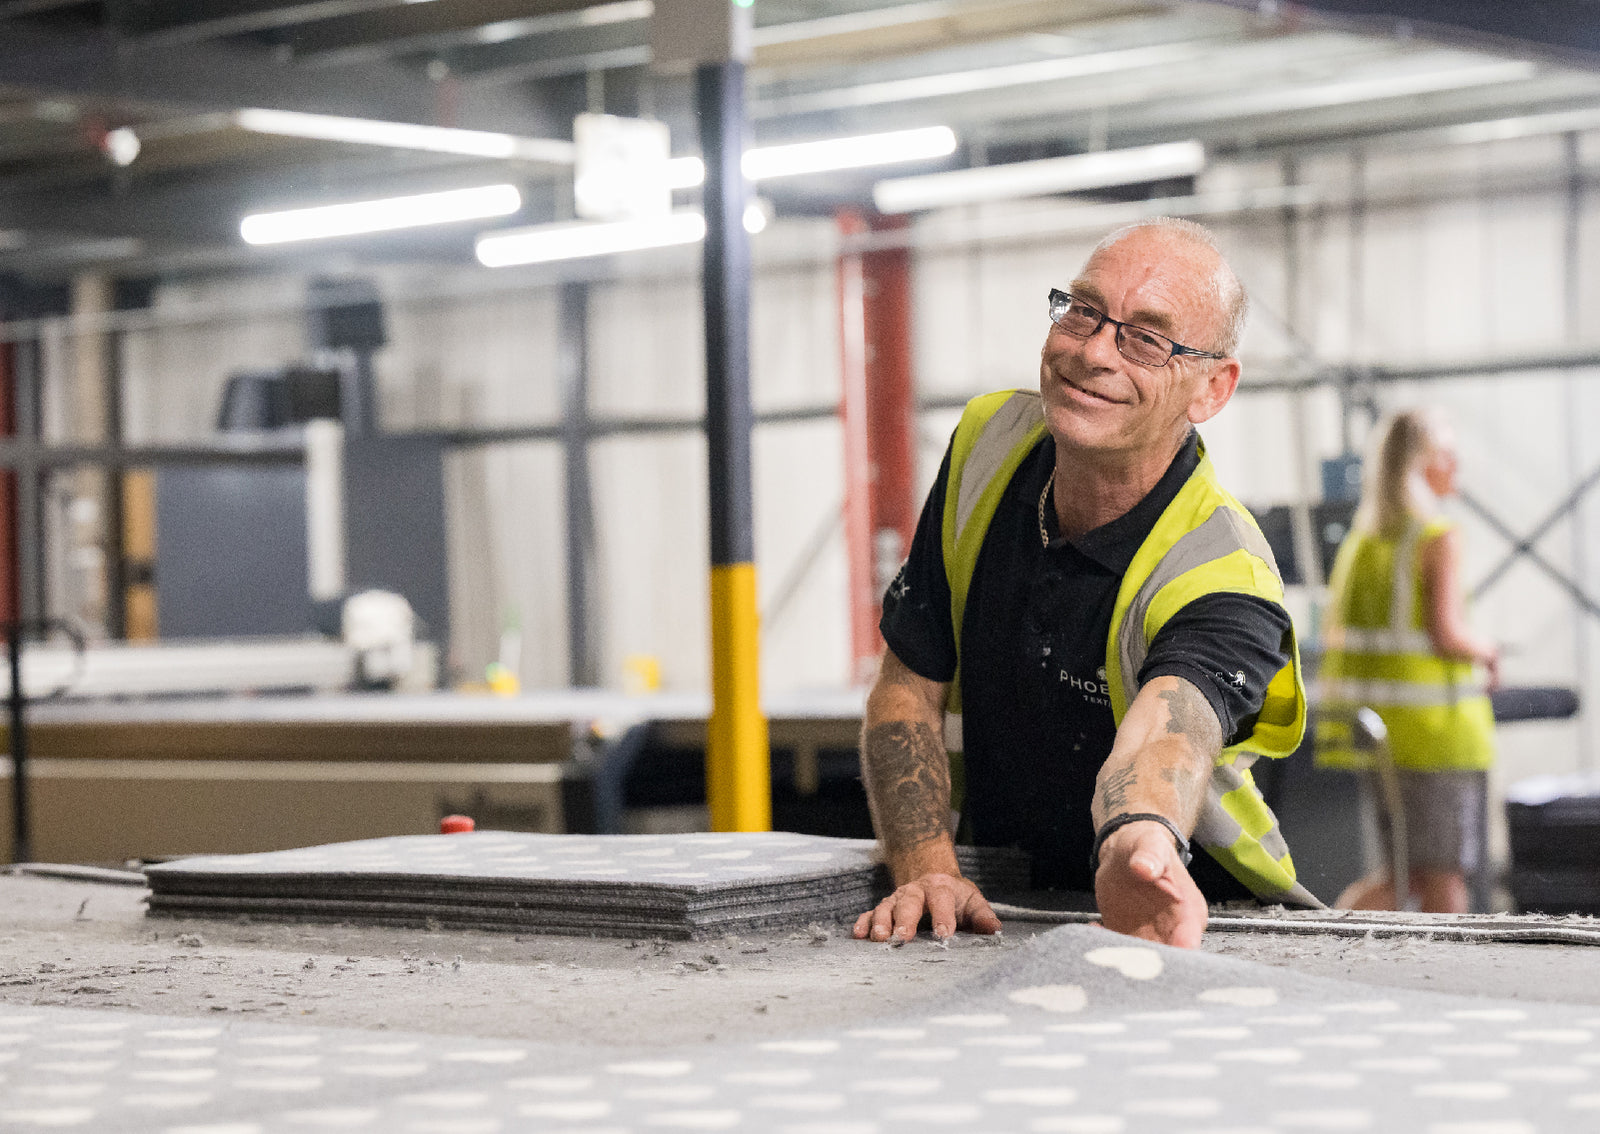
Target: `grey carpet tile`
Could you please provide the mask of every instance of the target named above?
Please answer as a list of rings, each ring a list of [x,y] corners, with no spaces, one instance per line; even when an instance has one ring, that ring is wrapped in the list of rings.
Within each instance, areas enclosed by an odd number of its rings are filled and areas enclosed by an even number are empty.
[[[763,900],[770,894],[825,895],[845,884],[872,887],[875,877],[872,867],[839,870],[824,877],[762,883],[750,882],[697,891],[678,886],[592,883],[560,881],[512,884],[468,878],[423,879],[389,876],[354,877],[342,874],[318,875],[308,874],[239,878],[192,878],[175,885],[163,882],[154,892],[161,897],[182,897],[187,895],[259,897],[380,898],[391,900],[429,900],[439,902],[526,904],[559,907],[580,899],[606,906],[683,911],[730,906]]]
[[[526,1131],[608,1134],[730,1130],[785,1134],[884,1134],[913,1129],[1090,1134],[1292,1134],[1303,1131],[1416,1131],[1420,1134],[1559,1134],[1600,1128],[1600,1014],[1595,1009],[1375,989],[1239,960],[1148,945],[1089,926],[1066,926],[1032,940],[959,997],[877,1024],[741,1045],[710,1045],[646,1054],[567,1046],[210,1021],[55,1008],[0,1007],[0,1130],[86,1130],[106,1134],[300,1134],[315,1129],[389,1134],[497,1134]]]
[[[488,831],[451,835],[397,836],[257,854],[200,856],[150,866],[145,870],[153,890],[160,892],[170,880],[285,879],[304,876],[437,881],[466,885],[516,882],[537,887],[566,881],[608,891],[631,885],[687,894],[734,887],[822,877],[872,866],[873,843],[869,840],[847,840],[779,833],[612,836],[556,835]]]
[[[690,912],[580,906],[537,907],[463,902],[441,903],[415,899],[395,901],[285,897],[217,897],[198,895],[170,897],[150,906],[153,914],[177,917],[237,917],[403,926],[497,929],[548,934],[630,937],[646,935],[689,940],[786,927],[812,921],[831,922],[852,918],[871,906],[874,892],[862,884],[829,895],[798,902],[780,899]]]
[[[875,862],[873,842],[780,833],[601,836],[476,832],[462,835],[402,836],[256,854],[196,857],[147,867],[153,914],[282,917],[522,929],[558,933],[658,934],[686,938],[855,916],[892,888],[886,871]],[[1027,880],[1028,858],[1014,849],[959,848],[962,871],[988,889]]]

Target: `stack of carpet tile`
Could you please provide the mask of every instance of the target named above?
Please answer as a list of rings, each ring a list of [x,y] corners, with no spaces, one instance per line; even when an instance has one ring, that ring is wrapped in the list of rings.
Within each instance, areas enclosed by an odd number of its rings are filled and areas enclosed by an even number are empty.
[[[220,915],[509,929],[543,933],[659,936],[691,939],[855,916],[888,890],[886,873],[877,865],[874,842],[782,833],[627,835],[558,835],[489,831],[447,835],[401,836],[266,853],[188,858],[147,867],[151,913],[185,916]],[[1026,889],[1027,857],[1016,851],[962,848],[962,870],[987,891]]]

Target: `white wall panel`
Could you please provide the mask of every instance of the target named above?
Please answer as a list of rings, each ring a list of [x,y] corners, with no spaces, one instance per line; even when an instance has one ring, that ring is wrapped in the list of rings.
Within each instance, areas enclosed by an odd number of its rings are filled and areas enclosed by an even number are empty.
[[[509,663],[527,688],[569,685],[565,513],[562,489],[565,470],[560,447],[553,443],[532,443],[468,449],[448,454],[445,461],[452,632],[451,671],[469,680],[483,680],[486,665],[494,660]],[[504,656],[503,637],[512,637],[511,656]]]
[[[847,561],[841,512],[843,501],[843,458],[840,428],[835,420],[763,426],[754,439],[754,490],[756,557],[761,616],[761,652],[763,687],[770,690],[816,687],[837,687],[849,677],[850,617],[847,601]]]
[[[596,514],[597,588],[600,598],[591,614],[600,643],[600,672],[603,685],[619,685],[625,658],[635,654],[651,656],[659,660],[662,688],[674,690],[709,689],[709,560],[706,451],[702,435],[687,433],[640,437],[620,436],[597,441],[590,448]]]
[[[836,243],[834,226],[830,221],[802,220],[775,224],[754,239],[756,269],[751,298],[751,398],[757,413],[838,403],[841,393],[837,275],[831,262],[779,262],[777,252],[787,251],[792,258],[809,248],[813,254]]]
[[[591,295],[589,362],[592,415],[599,417],[697,416],[703,414],[705,398],[703,326],[698,285],[691,279],[637,279],[595,286]]]
[[[558,295],[555,288],[392,303],[386,309],[389,344],[374,358],[383,426],[395,430],[466,425],[497,426],[555,422],[561,417],[558,378]]]
[[[226,378],[234,372],[271,368],[305,358],[304,281],[280,276],[161,286],[153,299],[159,322],[156,329],[131,331],[124,338],[125,437],[132,443],[184,442],[214,436]]]

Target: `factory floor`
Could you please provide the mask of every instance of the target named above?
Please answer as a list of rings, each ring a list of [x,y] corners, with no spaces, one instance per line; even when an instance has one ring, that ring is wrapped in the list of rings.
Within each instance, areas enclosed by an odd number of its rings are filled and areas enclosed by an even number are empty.
[[[146,917],[139,887],[25,876],[0,876],[0,1005],[111,1009],[169,1016],[595,1045],[620,1049],[681,1049],[703,1044],[764,1040],[873,1022],[922,1009],[958,994],[1047,925],[1012,921],[998,939],[960,935],[943,948],[924,935],[902,949],[851,940],[846,926],[830,925],[698,942],[544,936],[488,932]],[[1212,932],[1205,940],[1206,952],[1378,987],[1568,1005],[1600,1004],[1599,951],[1592,946],[1476,943]]]

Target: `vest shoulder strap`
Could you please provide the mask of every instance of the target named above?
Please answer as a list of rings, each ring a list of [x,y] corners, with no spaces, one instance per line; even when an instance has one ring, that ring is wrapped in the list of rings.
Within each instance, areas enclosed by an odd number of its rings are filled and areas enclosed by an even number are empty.
[[[983,395],[969,402],[954,436],[942,520],[942,551],[951,597],[952,625],[959,657],[962,621],[970,582],[987,529],[1009,482],[1023,460],[1046,431],[1041,398],[1037,391],[1013,390]]]

